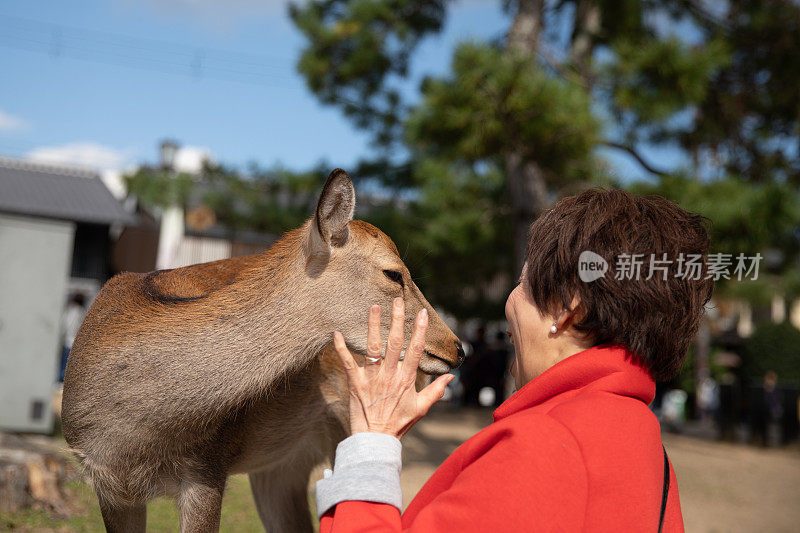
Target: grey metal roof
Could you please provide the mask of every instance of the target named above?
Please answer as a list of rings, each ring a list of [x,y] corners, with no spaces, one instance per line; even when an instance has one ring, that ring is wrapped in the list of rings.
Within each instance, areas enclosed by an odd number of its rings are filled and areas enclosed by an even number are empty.
[[[134,223],[134,217],[126,212],[121,204],[110,192],[95,172],[62,168],[23,161],[0,158],[0,212],[99,224],[124,223]]]

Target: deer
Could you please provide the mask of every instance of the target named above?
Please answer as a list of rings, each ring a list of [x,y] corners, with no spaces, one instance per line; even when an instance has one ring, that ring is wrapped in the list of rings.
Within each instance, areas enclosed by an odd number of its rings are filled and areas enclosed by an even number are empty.
[[[362,365],[367,349],[368,308],[375,303],[388,310],[394,297],[403,296],[409,314],[405,326],[407,339],[411,337],[414,316],[424,307],[429,313],[429,329],[419,372],[434,376],[449,372],[465,359],[461,343],[419,291],[392,240],[375,226],[354,218],[355,189],[344,169],[331,172],[320,194],[313,216],[260,254],[147,273],[120,273],[108,281],[95,298],[77,335],[68,360],[63,390],[62,429],[66,442],[93,483],[107,532],[144,532],[147,501],[160,496],[174,498],[179,509],[181,532],[207,532],[219,530],[222,497],[229,474],[247,473],[259,516],[268,533],[299,533],[313,531],[307,496],[311,470],[325,461],[333,462],[336,445],[349,434],[347,381],[344,370],[332,347],[333,332],[339,330]],[[382,318],[385,339],[389,327],[389,315]]]

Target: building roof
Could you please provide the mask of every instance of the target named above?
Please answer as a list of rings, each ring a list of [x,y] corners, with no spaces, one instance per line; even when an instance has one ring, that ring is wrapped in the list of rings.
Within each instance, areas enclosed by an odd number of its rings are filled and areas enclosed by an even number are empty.
[[[64,168],[17,160],[0,158],[0,212],[90,223],[104,224],[119,223],[133,223],[134,219],[113,196],[95,172],[84,170]]]

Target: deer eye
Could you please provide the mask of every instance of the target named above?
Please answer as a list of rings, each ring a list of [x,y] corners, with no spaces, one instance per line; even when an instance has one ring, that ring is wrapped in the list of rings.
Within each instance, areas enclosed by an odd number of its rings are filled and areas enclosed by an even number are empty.
[[[383,272],[386,276],[386,277],[402,286],[404,286],[403,278],[402,273],[397,271],[391,270],[383,270]]]

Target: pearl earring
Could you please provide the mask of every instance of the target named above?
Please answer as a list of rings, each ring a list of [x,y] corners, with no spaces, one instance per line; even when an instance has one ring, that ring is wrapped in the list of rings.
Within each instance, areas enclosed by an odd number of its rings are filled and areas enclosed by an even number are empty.
[[[556,334],[558,330],[557,325],[554,323],[550,328],[550,333],[552,334]]]

